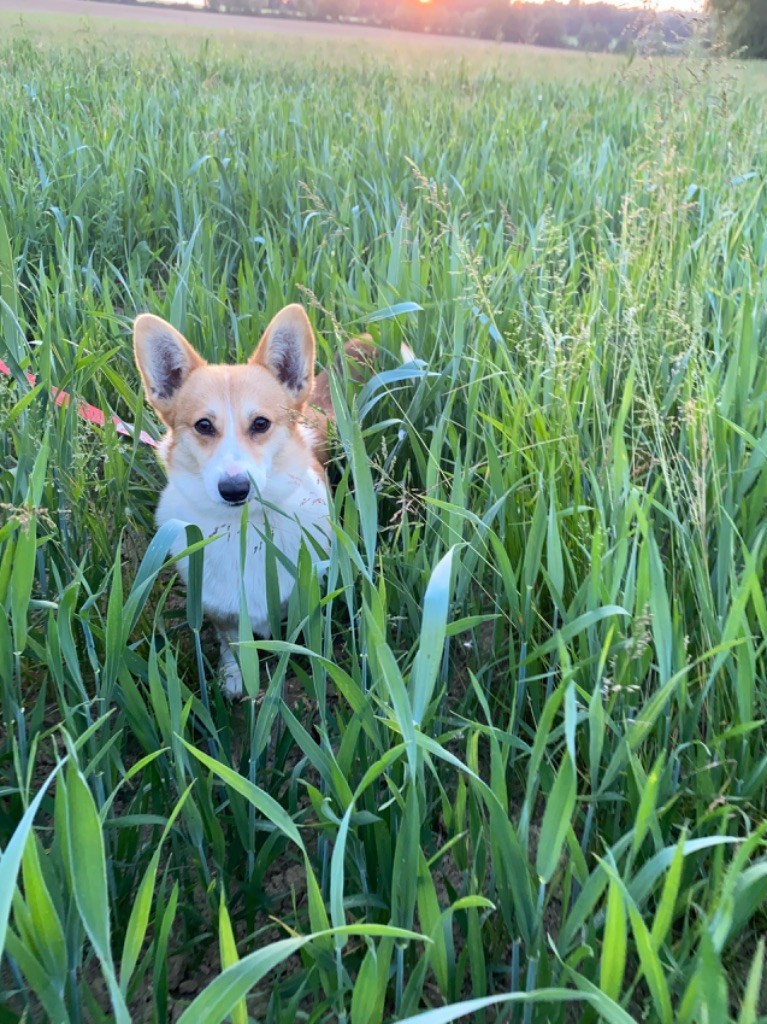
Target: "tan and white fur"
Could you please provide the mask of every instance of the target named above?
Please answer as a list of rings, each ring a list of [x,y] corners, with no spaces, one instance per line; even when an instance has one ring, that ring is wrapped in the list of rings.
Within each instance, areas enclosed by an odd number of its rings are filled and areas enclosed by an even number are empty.
[[[169,477],[155,514],[158,527],[173,518],[198,525],[204,537],[218,538],[204,549],[202,608],[217,628],[221,643],[221,670],[225,691],[233,697],[242,694],[242,675],[229,645],[237,640],[242,580],[252,631],[263,638],[269,635],[266,583],[267,535],[294,566],[303,540],[315,563],[329,546],[328,493],[323,467],[327,438],[327,422],[333,415],[326,373],[314,376],[315,338],[303,307],[291,304],[274,317],[250,359],[243,365],[209,365],[171,324],[150,314],[139,315],[134,324],[134,351],[147,398],[167,428],[159,451]],[[284,606],[294,587],[294,575],[277,559],[279,594]],[[242,573],[240,537],[243,505],[247,505],[246,561]],[[359,348],[349,354],[358,362],[369,361],[369,346],[354,342]],[[187,544],[183,530],[174,543],[172,553],[178,555]],[[180,559],[177,568],[186,582],[187,559]]]

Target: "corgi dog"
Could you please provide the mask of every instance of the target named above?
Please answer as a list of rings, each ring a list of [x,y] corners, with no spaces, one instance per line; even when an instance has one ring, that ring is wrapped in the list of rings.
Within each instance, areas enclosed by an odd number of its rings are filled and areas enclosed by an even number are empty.
[[[316,564],[330,545],[329,500],[324,470],[328,422],[334,419],[326,371],[315,378],[315,338],[306,313],[300,305],[288,305],[272,319],[250,359],[243,365],[208,364],[179,332],[159,317],[143,313],[134,322],[134,352],[147,399],[167,428],[159,450],[168,478],[155,515],[158,527],[173,518],[196,524],[204,536],[217,538],[203,552],[202,609],[217,628],[221,647],[220,673],[226,694],[234,698],[242,695],[242,676],[230,645],[237,641],[242,579],[252,631],[263,638],[269,635],[266,583],[267,536],[294,566],[303,541]],[[280,602],[286,603],[295,584],[293,573],[277,558]],[[371,365],[373,348],[361,340],[349,343],[346,351],[356,363]],[[241,554],[242,506],[247,506],[244,575]],[[186,535],[178,535],[171,552],[177,556],[186,546]],[[188,572],[187,558],[178,560],[178,571],[186,583]]]

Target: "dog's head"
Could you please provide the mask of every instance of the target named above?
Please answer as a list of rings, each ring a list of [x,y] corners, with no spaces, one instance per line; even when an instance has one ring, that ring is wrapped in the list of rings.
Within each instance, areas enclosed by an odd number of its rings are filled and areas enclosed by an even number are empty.
[[[141,314],[134,323],[134,351],[147,399],[169,429],[163,448],[168,471],[202,483],[207,499],[219,506],[238,506],[266,490],[270,474],[298,439],[297,427],[312,389],[314,378],[315,339],[303,307],[290,304],[273,318],[248,363],[235,366],[208,364],[173,326],[153,315]]]

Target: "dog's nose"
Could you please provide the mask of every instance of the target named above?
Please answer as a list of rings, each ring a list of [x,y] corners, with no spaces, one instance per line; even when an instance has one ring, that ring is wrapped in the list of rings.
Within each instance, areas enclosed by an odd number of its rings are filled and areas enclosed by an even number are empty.
[[[218,488],[219,493],[226,502],[233,504],[241,504],[247,499],[250,491],[250,480],[247,475],[225,476],[219,481]]]

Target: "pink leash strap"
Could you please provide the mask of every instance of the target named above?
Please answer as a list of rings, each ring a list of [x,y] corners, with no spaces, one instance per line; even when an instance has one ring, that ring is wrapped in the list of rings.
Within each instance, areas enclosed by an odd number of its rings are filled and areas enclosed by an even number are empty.
[[[105,426],[106,416],[102,410],[86,403],[78,403],[77,412],[80,417],[88,422],[101,427]],[[134,434],[133,429],[118,417],[113,415],[110,419],[119,435],[133,438]],[[68,393],[57,388],[53,388],[52,392],[56,404],[60,406],[69,404],[71,397]],[[140,434],[141,442],[152,447],[158,447],[158,442],[142,430]],[[12,376],[10,368],[0,359],[0,374],[8,377]],[[32,387],[37,383],[35,376],[30,373],[26,373],[26,378]]]

